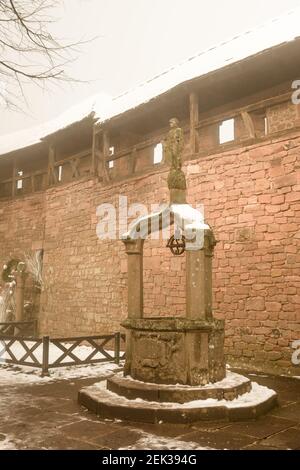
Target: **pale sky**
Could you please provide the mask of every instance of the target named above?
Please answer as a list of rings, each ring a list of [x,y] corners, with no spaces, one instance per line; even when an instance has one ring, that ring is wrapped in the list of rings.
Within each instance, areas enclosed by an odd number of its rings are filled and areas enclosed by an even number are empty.
[[[74,77],[89,83],[62,84],[44,91],[34,86],[28,86],[25,91],[29,106],[24,108],[25,114],[13,112],[0,107],[0,135],[37,125],[51,119],[71,106],[99,92],[104,92],[113,96],[127,90],[175,65],[205,49],[262,24],[266,21],[300,5],[300,0],[254,0],[248,1],[232,0],[73,0],[64,0],[62,8],[53,12],[58,19],[53,31],[62,38],[72,42],[97,36],[96,40],[83,45],[76,61],[69,66],[67,72]]]

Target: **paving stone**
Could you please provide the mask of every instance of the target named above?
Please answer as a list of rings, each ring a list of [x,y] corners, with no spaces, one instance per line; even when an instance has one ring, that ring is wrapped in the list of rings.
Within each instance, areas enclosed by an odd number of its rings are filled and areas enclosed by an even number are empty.
[[[213,431],[215,430],[229,428],[227,427],[231,424],[227,421],[223,421],[225,422],[220,421],[216,422],[212,421],[213,422],[206,421],[203,422],[193,423],[191,427],[192,430],[196,430]]]
[[[295,398],[299,389],[299,381],[280,377],[252,378],[259,382],[266,381],[262,384],[279,391],[284,402],[289,404],[277,409],[257,421],[238,423],[230,423],[218,420],[179,425],[165,424],[150,424],[102,420],[76,404],[77,392],[83,385],[88,386],[98,381],[97,379],[73,379],[71,385],[68,381],[48,383],[44,385],[17,386],[11,387],[0,386],[0,435],[18,440],[16,447],[23,449],[98,449],[113,449],[140,446],[141,438],[146,434],[168,439],[174,439],[186,442],[197,442],[199,446],[220,449],[270,450],[277,449],[300,449],[300,427],[299,402],[289,403],[285,398]]]
[[[186,425],[181,425],[179,424],[175,426],[170,424],[162,424],[140,423],[129,423],[123,422],[118,425],[125,427],[129,427],[135,430],[152,434],[159,436],[169,437],[172,438],[177,438],[177,437],[191,432],[194,429]]]
[[[55,438],[47,440],[48,441],[41,442],[40,447],[41,445],[40,449],[55,450],[96,450],[100,447],[89,443],[82,441],[84,440],[66,438],[62,439],[58,437],[55,437]]]
[[[83,439],[87,441],[91,438],[110,434],[114,432],[118,429],[117,426],[104,422],[97,422],[88,420],[84,420],[77,423],[67,424],[60,427],[60,430],[63,431],[66,436],[71,438],[78,437]]]
[[[280,431],[287,429],[293,426],[294,422],[283,418],[279,418],[272,416],[263,417],[256,421],[244,423],[237,423],[230,425],[226,428],[229,432],[241,433],[246,435],[255,437],[259,439],[265,438]]]
[[[198,431],[182,436],[181,440],[186,441],[196,442],[205,448],[205,446],[216,449],[221,450],[238,450],[243,448],[253,443],[257,440],[256,438],[237,433],[227,431],[227,429],[222,429],[211,432],[205,431]]]
[[[91,440],[91,442],[99,446],[111,449],[118,449],[122,447],[126,447],[134,444],[141,439],[141,433],[128,429],[121,429],[121,428],[116,431],[112,433],[96,437],[95,435]]]
[[[292,450],[296,450],[300,449],[300,429],[294,428],[290,428],[272,436],[261,442],[262,445],[271,446],[275,447],[279,449]]]
[[[278,450],[278,448],[274,447],[265,446],[261,444],[257,443],[254,444],[250,444],[252,445],[246,447],[244,450],[251,451],[251,450],[256,451],[260,450],[259,451],[263,450],[268,451]]]
[[[300,422],[300,402],[296,403],[292,403],[283,407],[279,407],[271,411],[270,415],[289,419],[292,421],[296,422]]]

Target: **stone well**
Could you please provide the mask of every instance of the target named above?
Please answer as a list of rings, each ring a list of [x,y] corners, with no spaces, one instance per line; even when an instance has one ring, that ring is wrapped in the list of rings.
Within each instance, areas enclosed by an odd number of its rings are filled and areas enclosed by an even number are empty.
[[[212,260],[216,243],[212,229],[205,223],[203,214],[186,203],[186,181],[181,168],[182,130],[175,126],[179,123],[173,118],[165,150],[166,159],[172,164],[168,180],[170,195],[170,203],[157,212],[138,219],[122,238],[128,257],[128,318],[121,324],[126,330],[126,355],[124,372],[108,379],[106,383],[83,389],[79,394],[79,402],[103,418],[113,418],[152,422],[190,422],[205,419],[252,419],[272,408],[276,402],[276,393],[252,383],[246,378],[226,371],[224,352],[224,321],[213,318],[212,301]],[[182,318],[161,318],[144,318],[143,307],[143,252],[144,242],[153,231],[163,229],[169,225],[177,227],[167,244],[166,249],[170,248],[174,256],[186,256],[186,315]]]

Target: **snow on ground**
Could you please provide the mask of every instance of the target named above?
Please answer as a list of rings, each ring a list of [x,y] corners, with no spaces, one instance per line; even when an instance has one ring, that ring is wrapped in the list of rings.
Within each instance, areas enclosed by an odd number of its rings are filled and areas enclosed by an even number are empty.
[[[41,377],[41,369],[36,369],[24,366],[0,365],[0,385],[8,384],[6,385],[25,384],[44,383],[56,380],[68,380],[78,378],[101,377],[110,375],[120,368],[112,362],[108,362],[95,365],[73,366],[52,369],[49,371],[50,377]]]
[[[141,438],[133,445],[126,447],[118,449],[121,450],[153,450],[151,449],[160,450],[174,450],[178,451],[183,450],[187,451],[190,450],[216,450],[208,447],[200,447],[198,443],[191,442],[187,441],[181,441],[177,439],[166,437],[158,436],[142,432],[141,431]]]
[[[109,375],[114,371],[120,367],[112,362],[104,362],[99,364],[95,364],[78,366],[69,366],[49,369],[49,377],[41,378],[41,369],[37,367],[13,365],[5,362],[10,356],[7,352],[2,352],[0,358],[4,363],[0,364],[0,385],[4,383],[9,384],[25,383],[27,384],[40,382],[43,383],[55,380],[67,380],[75,378],[104,376]],[[93,348],[82,345],[75,348],[73,352],[79,359],[84,360],[91,354]],[[49,354],[49,364],[52,364],[64,353],[59,349],[54,344],[50,343]],[[18,360],[26,353],[26,350],[17,342],[9,348]],[[42,344],[34,351],[34,355],[40,362],[42,359]],[[97,353],[93,359],[106,359],[101,353]],[[33,346],[34,342],[26,341],[28,347]],[[3,339],[0,343],[0,350],[4,347],[4,343]],[[65,358],[62,362],[69,362],[70,358]],[[34,362],[29,357],[28,362]],[[112,356],[114,352],[108,351]],[[64,346],[71,346],[69,343]]]
[[[202,390],[219,388],[226,389],[230,389],[233,387],[239,386],[245,383],[249,382],[249,379],[239,374],[229,371],[227,371],[226,377],[221,381],[217,382],[213,384],[212,383],[202,386],[198,386],[192,387],[196,390]],[[179,390],[183,390],[190,389],[190,385],[185,385],[179,384],[173,385],[159,384],[159,388],[166,390],[175,388]],[[125,381],[129,381],[138,385],[148,385],[153,386],[153,383],[149,383],[143,382],[136,380],[129,376],[127,376]],[[121,376],[123,374],[117,374]]]
[[[159,403],[147,401],[141,399],[129,400],[106,389],[106,380],[87,388],[91,390],[91,394],[97,395],[97,388],[101,394],[105,393],[105,397],[114,405],[126,406],[134,404],[135,408],[146,407],[150,409],[156,408],[165,409],[176,408],[183,411],[187,409],[195,408],[220,407],[224,407],[231,408],[256,406],[261,403],[266,401],[275,395],[276,395],[276,392],[266,387],[253,382],[251,391],[240,396],[232,401],[212,399],[191,401],[183,404],[164,402]]]
[[[6,435],[0,434],[0,450],[16,450],[18,449],[17,444],[21,442],[18,440],[13,436]]]

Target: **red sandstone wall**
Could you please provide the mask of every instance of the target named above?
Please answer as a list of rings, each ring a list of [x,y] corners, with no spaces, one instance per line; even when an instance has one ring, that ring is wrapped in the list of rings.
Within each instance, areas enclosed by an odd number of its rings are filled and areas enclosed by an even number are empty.
[[[287,139],[278,140],[213,157],[189,164],[187,170],[189,177],[191,200],[199,199],[203,201],[206,211],[206,219],[214,229],[219,243],[216,250],[214,265],[215,314],[226,319],[226,351],[233,361],[259,364],[266,368],[280,367],[284,373],[291,369],[291,342],[300,338],[300,138],[295,134]]]
[[[4,264],[13,258],[24,259],[24,254],[43,248],[45,212],[44,207],[45,195],[41,192],[36,194],[25,196],[14,201],[0,202],[0,274]],[[34,304],[34,311],[27,312],[30,318],[37,315],[40,293],[38,289],[32,289],[33,284],[32,279],[28,278],[27,287],[25,294],[25,300]],[[0,275],[0,286],[4,285]]]
[[[185,168],[188,179],[190,203],[202,202],[205,206],[206,220],[214,229],[219,243],[216,249],[214,264],[214,304],[216,316],[226,319],[226,351],[231,362],[261,365],[266,369],[294,372],[291,365],[291,341],[300,339],[300,257],[299,253],[300,233],[300,194],[299,171],[300,137],[291,133],[289,137],[189,162]],[[94,180],[80,181],[48,190],[43,204],[43,195],[36,195],[0,205],[0,233],[1,237],[0,260],[4,260],[15,245],[21,250],[42,238],[43,214],[45,218],[44,265],[45,281],[40,318],[41,332],[59,336],[86,333],[103,333],[118,330],[120,321],[126,316],[126,256],[121,242],[99,241],[96,234],[96,207],[103,202],[117,203],[119,194],[128,195],[129,202],[152,203],[167,201],[166,174],[161,172],[105,187]],[[184,310],[184,260],[171,258],[164,242],[147,241],[145,247],[145,312],[149,315],[180,315]]]

